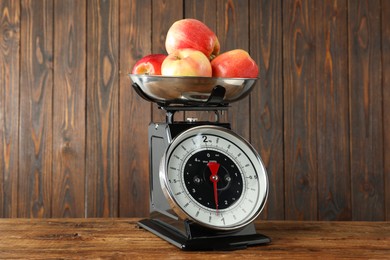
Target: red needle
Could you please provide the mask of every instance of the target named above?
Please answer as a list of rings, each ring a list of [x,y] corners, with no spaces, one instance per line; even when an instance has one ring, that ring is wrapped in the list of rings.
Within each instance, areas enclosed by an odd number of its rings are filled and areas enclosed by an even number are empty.
[[[211,172],[210,179],[211,182],[213,182],[214,197],[217,213],[218,211],[218,195],[217,184],[219,180],[219,179],[218,175],[217,175],[220,164],[214,161],[210,161],[207,165],[209,168]]]

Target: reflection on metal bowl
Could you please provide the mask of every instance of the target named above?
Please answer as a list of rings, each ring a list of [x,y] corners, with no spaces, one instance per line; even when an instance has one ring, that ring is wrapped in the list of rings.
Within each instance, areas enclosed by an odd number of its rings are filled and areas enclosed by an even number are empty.
[[[245,97],[252,89],[257,78],[226,78],[204,77],[179,77],[157,76],[141,75],[131,74],[129,75],[133,82],[137,84],[149,99],[155,102],[184,103],[203,103],[207,101],[214,87],[221,86],[225,88],[226,92],[222,102],[229,103],[237,101]]]

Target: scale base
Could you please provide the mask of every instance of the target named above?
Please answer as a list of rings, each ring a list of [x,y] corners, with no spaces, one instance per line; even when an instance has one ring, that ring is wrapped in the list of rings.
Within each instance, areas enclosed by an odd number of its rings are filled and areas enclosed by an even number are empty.
[[[217,234],[210,236],[207,234],[201,234],[205,232],[202,227],[196,226],[185,222],[188,228],[187,231],[196,235],[189,234],[186,236],[180,231],[170,227],[163,222],[156,219],[144,219],[138,222],[138,225],[181,249],[187,251],[202,251],[219,250],[223,251],[232,250],[244,249],[250,246],[261,245],[266,244],[271,242],[270,238],[262,234],[258,234],[253,230],[244,231],[244,232],[224,234]]]

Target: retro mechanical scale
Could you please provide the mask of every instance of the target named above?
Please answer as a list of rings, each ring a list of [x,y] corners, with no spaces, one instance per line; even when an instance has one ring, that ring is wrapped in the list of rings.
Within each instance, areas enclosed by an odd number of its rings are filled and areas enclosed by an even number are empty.
[[[230,129],[230,123],[220,123],[220,114],[229,108],[229,103],[242,99],[251,91],[256,79],[217,78],[199,77],[168,77],[130,74],[133,89],[146,100],[157,103],[158,107],[166,112],[166,122],[159,123],[153,122],[149,125],[148,134],[149,140],[150,178],[150,218],[139,221],[138,225],[183,250],[232,250],[245,248],[249,246],[265,244],[270,242],[270,238],[256,232],[253,222],[263,210],[268,194],[268,180],[266,170],[258,153],[247,141]],[[209,111],[215,114],[215,121],[199,121],[193,118],[182,121],[174,121],[174,114],[178,111]]]

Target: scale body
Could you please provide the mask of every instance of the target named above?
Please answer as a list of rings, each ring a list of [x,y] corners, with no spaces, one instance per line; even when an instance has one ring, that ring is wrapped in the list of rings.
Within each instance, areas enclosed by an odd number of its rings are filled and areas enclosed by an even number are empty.
[[[224,102],[227,87],[216,86],[211,89],[206,101],[192,103],[185,100],[179,106],[157,100],[159,108],[166,111],[166,122],[157,123],[153,121],[149,126],[148,131],[150,179],[150,217],[139,221],[138,225],[183,250],[231,250],[242,249],[250,246],[266,244],[270,242],[270,238],[256,232],[253,221],[261,212],[265,204],[268,193],[268,181],[266,171],[260,157],[249,143],[230,129],[230,123],[219,123],[219,114],[223,111],[228,109],[228,105]],[[176,111],[208,111],[215,112],[216,121],[174,121],[173,116]],[[136,82],[132,86],[140,96],[149,101],[157,102],[139,86],[145,82]],[[197,98],[205,95],[189,93]],[[133,81],[137,81],[140,77],[132,75]],[[173,103],[178,103],[176,98]]]

